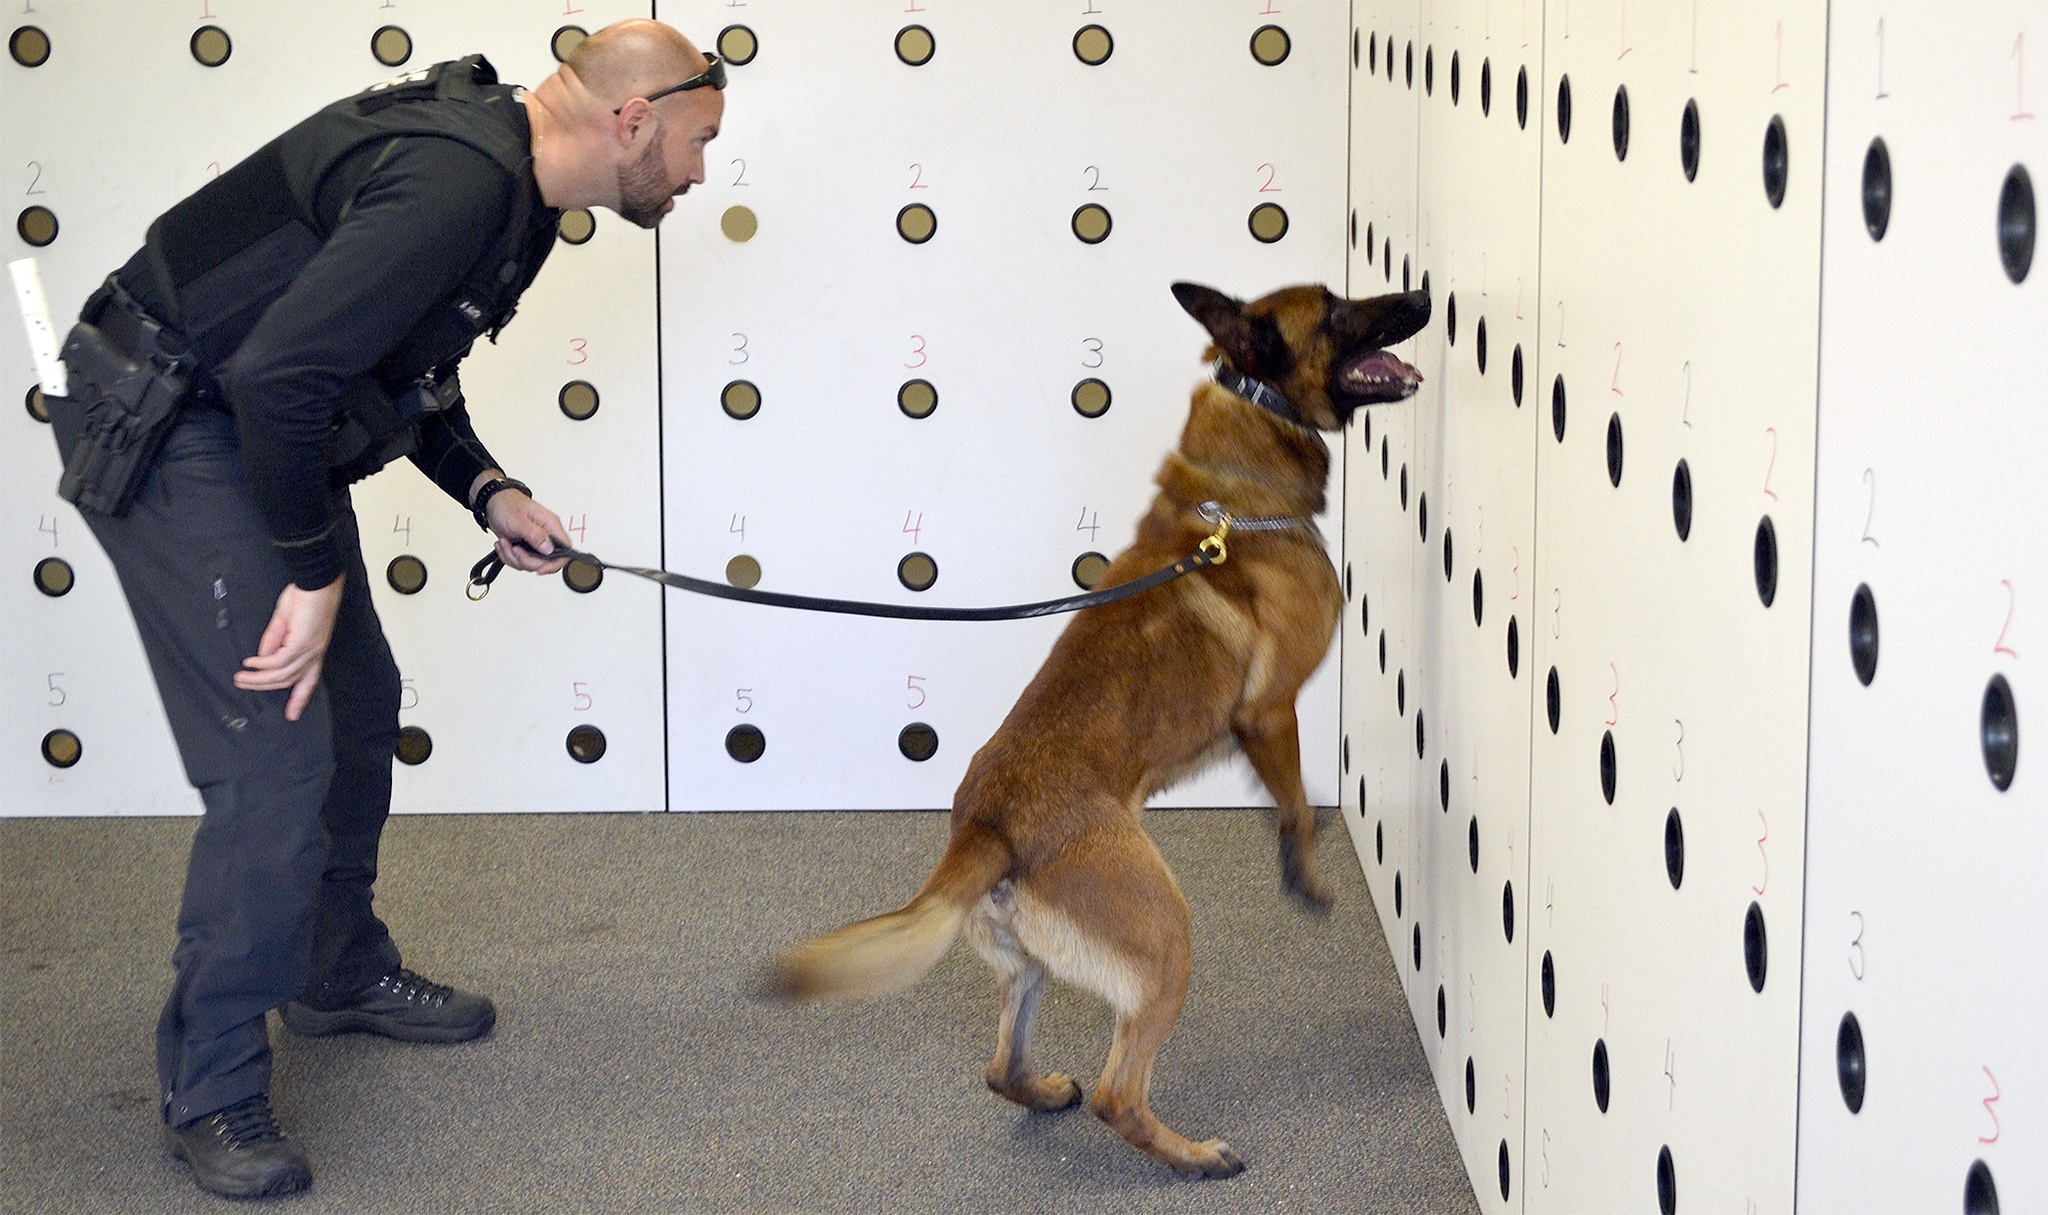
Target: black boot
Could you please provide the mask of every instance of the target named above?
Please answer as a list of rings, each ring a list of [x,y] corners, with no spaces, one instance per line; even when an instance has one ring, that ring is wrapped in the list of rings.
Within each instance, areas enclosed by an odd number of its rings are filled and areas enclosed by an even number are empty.
[[[165,1127],[165,1144],[173,1156],[189,1163],[195,1183],[202,1189],[226,1198],[247,1199],[280,1197],[304,1191],[313,1183],[308,1159],[304,1151],[285,1136],[275,1119],[266,1096],[257,1095],[180,1128]]]
[[[432,982],[405,968],[388,974],[339,1007],[322,1009],[301,1001],[290,1002],[280,1011],[286,1027],[303,1036],[324,1036],[348,1032],[371,1032],[402,1041],[448,1043],[470,1040],[489,1032],[495,1021],[495,1008],[487,998]]]

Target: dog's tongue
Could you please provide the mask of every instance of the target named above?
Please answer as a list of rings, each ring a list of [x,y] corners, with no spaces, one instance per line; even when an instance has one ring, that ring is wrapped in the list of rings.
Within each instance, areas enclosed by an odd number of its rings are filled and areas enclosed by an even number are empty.
[[[1421,373],[1389,351],[1379,350],[1361,358],[1345,369],[1343,377],[1346,388],[1358,393],[1383,394],[1394,399],[1404,398],[1412,394],[1424,380]]]

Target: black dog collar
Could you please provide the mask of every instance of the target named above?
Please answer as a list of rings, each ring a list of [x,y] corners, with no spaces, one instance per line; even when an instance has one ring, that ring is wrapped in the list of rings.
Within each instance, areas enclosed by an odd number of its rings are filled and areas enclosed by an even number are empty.
[[[1214,375],[1215,381],[1233,393],[1287,421],[1299,426],[1307,426],[1287,398],[1269,384],[1241,373],[1225,364],[1218,362]]]

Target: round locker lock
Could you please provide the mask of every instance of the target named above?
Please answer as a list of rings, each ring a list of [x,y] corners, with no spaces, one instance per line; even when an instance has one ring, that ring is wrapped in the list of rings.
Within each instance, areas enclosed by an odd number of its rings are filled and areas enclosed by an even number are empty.
[[[600,396],[596,388],[587,381],[573,380],[564,385],[558,394],[558,405],[564,415],[575,421],[586,421],[597,412],[600,402]]]
[[[32,205],[22,210],[17,217],[17,232],[22,242],[35,247],[46,247],[56,239],[59,231],[59,220],[49,208],[39,205]]]
[[[1568,144],[1571,126],[1571,90],[1568,74],[1560,77],[1557,99],[1557,119],[1560,142]]]
[[[1864,158],[1861,182],[1862,210],[1867,230],[1873,241],[1881,241],[1888,229],[1892,197],[1892,176],[1888,148],[1881,136],[1872,140]]]
[[[1076,585],[1085,591],[1092,591],[1100,584],[1109,567],[1109,559],[1099,552],[1086,552],[1076,558],[1071,567],[1071,576]]]
[[[1656,1180],[1660,1215],[1675,1215],[1677,1207],[1675,1165],[1671,1149],[1667,1146],[1661,1146],[1656,1164]]]
[[[1518,343],[1514,348],[1511,359],[1511,369],[1510,384],[1512,397],[1515,405],[1518,409],[1523,403],[1525,370],[1522,348]]]
[[[1248,217],[1248,227],[1253,237],[1262,243],[1271,244],[1277,242],[1286,236],[1290,224],[1286,211],[1277,204],[1269,202],[1260,204],[1251,211]]]
[[[404,726],[399,732],[395,741],[394,756],[400,762],[410,766],[417,766],[426,762],[433,752],[433,742],[428,732],[417,726]]]
[[[1482,315],[1475,327],[1476,366],[1479,373],[1484,376],[1487,366],[1487,355],[1488,349],[1486,320]]]
[[[550,51],[557,62],[565,62],[570,55],[587,37],[588,33],[584,28],[574,25],[565,25],[558,28],[552,35],[550,41]]]
[[[746,66],[758,55],[758,37],[752,29],[745,25],[735,24],[726,27],[718,33],[715,42],[720,59],[732,66]]]
[[[413,42],[407,31],[397,25],[385,25],[377,29],[372,35],[370,42],[370,51],[377,62],[387,67],[398,67],[408,61],[413,51]]]
[[[1480,853],[1480,837],[1476,814],[1469,819],[1468,826],[1468,854],[1470,870],[1476,875],[1479,869]]]
[[[761,581],[762,571],[759,561],[750,555],[741,554],[728,561],[725,570],[725,577],[728,584],[736,588],[746,590],[755,588]]]
[[[32,385],[25,395],[25,407],[30,417],[40,423],[50,423],[50,416],[47,401],[39,385]]]
[[[1071,402],[1077,413],[1086,418],[1099,418],[1108,410],[1112,402],[1112,394],[1108,385],[1100,379],[1090,378],[1078,382],[1070,395]]]
[[[738,420],[747,420],[757,415],[762,403],[760,391],[751,381],[737,380],[727,384],[721,392],[721,406],[725,413]]]
[[[78,736],[68,729],[55,729],[44,735],[41,744],[41,752],[45,760],[53,767],[64,769],[76,765],[82,757],[82,744]]]
[[[1614,802],[1616,794],[1617,772],[1617,755],[1612,730],[1604,732],[1599,753],[1599,770],[1601,787],[1604,800],[1610,807]]]
[[[1472,598],[1475,627],[1483,627],[1484,599],[1482,570],[1475,569],[1473,579],[1473,589]]]
[[[1681,459],[1675,468],[1672,489],[1672,499],[1674,526],[1680,541],[1684,542],[1689,539],[1693,510],[1693,499],[1692,480],[1686,460]]]
[[[1291,51],[1291,39],[1286,30],[1277,25],[1268,24],[1260,27],[1253,32],[1250,41],[1250,51],[1253,58],[1262,65],[1275,66],[1285,61]]]
[[[45,595],[51,597],[60,597],[68,593],[75,586],[75,572],[67,562],[60,558],[50,557],[40,560],[34,567],[33,578],[36,588]]]
[[[921,244],[930,240],[936,231],[936,217],[931,208],[922,204],[910,204],[902,208],[897,214],[895,222],[900,236],[908,243]]]
[[[1618,489],[1621,482],[1623,469],[1623,428],[1618,412],[1611,415],[1607,435],[1606,455],[1608,475],[1612,486]]]
[[[1437,990],[1437,1022],[1440,1040],[1447,1036],[1447,1000],[1445,987],[1440,983]]]
[[[1997,231],[2001,260],[2008,276],[2015,284],[2022,282],[2029,272],[2035,243],[2036,217],[2035,203],[2029,174],[2023,165],[2014,164],[2003,182],[1998,206]]]
[[[592,725],[579,725],[569,732],[565,741],[567,752],[579,764],[592,764],[601,759],[607,751],[607,741],[603,731]]]
[[[1768,515],[1761,519],[1756,531],[1753,549],[1753,564],[1756,587],[1763,606],[1767,608],[1773,604],[1778,580],[1778,553],[1774,524]]]
[[[51,52],[51,42],[44,30],[34,26],[22,26],[14,30],[9,40],[10,56],[21,66],[32,68],[42,66],[48,59]]]
[[[1503,1203],[1509,1199],[1511,1188],[1511,1161],[1507,1140],[1501,1139],[1497,1151],[1497,1169],[1499,1188]]]
[[[1518,128],[1523,129],[1527,127],[1529,92],[1527,68],[1518,69],[1516,88],[1516,109]]]
[[[1518,626],[1516,618],[1511,616],[1506,631],[1507,662],[1511,679],[1518,678],[1519,658],[1519,645]]]
[[[1618,161],[1625,162],[1628,151],[1630,132],[1630,107],[1626,86],[1622,85],[1617,87],[1612,109],[1612,135],[1614,150]]]
[[[935,560],[923,552],[913,552],[902,558],[897,568],[898,581],[909,590],[920,592],[925,591],[935,584],[938,572]]]
[[[1548,724],[1553,735],[1558,734],[1561,721],[1561,688],[1558,669],[1553,665],[1549,670],[1546,682],[1546,709]]]
[[[723,236],[736,243],[744,243],[752,239],[758,232],[758,218],[755,212],[743,205],[733,205],[721,214],[720,227]]]
[[[1699,110],[1696,100],[1689,99],[1682,114],[1680,140],[1681,167],[1688,182],[1696,180],[1699,164],[1701,137]]]
[[[1789,152],[1786,128],[1781,116],[1774,115],[1767,127],[1763,153],[1763,174],[1766,197],[1774,209],[1781,207],[1785,196],[1789,171]]]
[[[1859,584],[1852,597],[1849,626],[1850,653],[1854,670],[1862,686],[1870,686],[1876,673],[1879,653],[1879,623],[1873,593],[1867,584]]]
[[[1547,950],[1543,956],[1540,969],[1540,987],[1543,1007],[1546,1017],[1554,1017],[1556,988],[1555,979],[1555,969],[1552,954]]]
[[[1480,100],[1482,112],[1482,116],[1490,116],[1491,94],[1491,79],[1490,58],[1482,60],[1482,69],[1480,81]]]
[[[924,723],[912,723],[899,732],[898,749],[906,758],[915,762],[926,762],[935,754],[938,746],[938,737],[933,727]]]
[[[1397,870],[1394,881],[1394,901],[1397,918],[1403,917],[1404,911],[1402,874]]]
[[[2000,1208],[1994,1179],[1989,1167],[1982,1159],[1973,1162],[1966,1175],[1964,1201],[1964,1215],[1999,1215]]]
[[[2009,683],[2003,674],[1995,674],[1988,683],[1983,699],[1980,716],[1982,747],[1988,774],[1995,788],[2002,792],[2009,789],[2016,771],[2018,744],[2016,704]]]
[[[1114,47],[1113,37],[1106,28],[1098,24],[1090,24],[1077,31],[1072,42],[1072,49],[1077,59],[1090,66],[1099,66],[1111,57]]]
[[[1112,218],[1108,210],[1099,204],[1091,203],[1080,207],[1072,214],[1071,227],[1074,235],[1085,244],[1099,244],[1109,235],[1112,228]]]
[[[1384,864],[1384,826],[1383,821],[1375,824],[1375,863]],[[1364,781],[1361,777],[1361,809],[1364,805]]]
[[[1554,377],[1552,395],[1552,414],[1553,430],[1556,440],[1561,443],[1565,435],[1567,413],[1566,404],[1567,395],[1561,374]]]
[[[1759,994],[1763,991],[1767,975],[1768,953],[1765,919],[1759,903],[1751,902],[1745,917],[1743,938],[1745,965],[1751,987]]]
[[[1423,959],[1422,946],[1422,927],[1418,921],[1413,927],[1411,936],[1412,946],[1412,959],[1413,967],[1417,972],[1421,972]]]
[[[1460,58],[1458,52],[1453,51],[1450,66],[1450,75],[1449,80],[1451,101],[1454,106],[1459,103],[1461,89]]]
[[[232,40],[224,29],[213,25],[205,25],[195,30],[188,44],[193,58],[202,65],[208,67],[217,67],[225,63],[232,54]]]
[[[895,52],[900,60],[910,66],[922,66],[930,61],[935,53],[935,40],[930,30],[921,25],[914,24],[903,27],[897,34],[894,43]]]
[[[1675,891],[1681,887],[1684,872],[1685,860],[1683,828],[1679,810],[1675,806],[1668,812],[1665,829],[1665,859],[1668,879]]]
[[[930,417],[935,411],[938,404],[938,395],[935,388],[929,381],[922,379],[913,379],[901,384],[896,399],[900,411],[909,418],[920,420]]]
[[[1593,1093],[1596,1105],[1602,1114],[1608,1111],[1610,1100],[1610,1068],[1607,1048],[1604,1039],[1596,1041],[1593,1051],[1591,1064]]]
[[[572,591],[581,594],[587,594],[597,589],[603,582],[603,567],[582,557],[572,559],[561,571],[563,583]]]
[[[1405,87],[1412,90],[1414,82],[1415,70],[1412,39],[1405,44],[1404,51],[1403,78]]]
[[[416,594],[424,588],[428,580],[428,569],[419,558],[410,554],[403,554],[390,560],[386,572],[387,582],[396,593],[409,596]]]
[[[1433,46],[1425,48],[1424,67],[1425,96],[1433,96],[1434,70]]]
[[[1504,935],[1507,943],[1513,944],[1516,922],[1514,893],[1511,881],[1504,885],[1502,900],[1502,912]]]
[[[1445,327],[1447,344],[1454,347],[1457,339],[1457,316],[1455,291],[1447,294]],[[1427,276],[1425,272],[1424,292],[1428,291]]]
[[[583,245],[593,238],[595,227],[595,217],[590,211],[582,209],[572,209],[563,212],[558,221],[558,237],[565,243],[572,245]]]
[[[752,725],[734,726],[726,735],[724,745],[729,756],[740,763],[749,764],[759,760],[765,751],[765,737],[760,729]]]
[[[1837,1063],[1838,1081],[1846,1107],[1852,1114],[1859,1113],[1863,1105],[1866,1087],[1866,1059],[1864,1043],[1858,1019],[1852,1011],[1845,1012],[1838,1027],[1837,1044]]]

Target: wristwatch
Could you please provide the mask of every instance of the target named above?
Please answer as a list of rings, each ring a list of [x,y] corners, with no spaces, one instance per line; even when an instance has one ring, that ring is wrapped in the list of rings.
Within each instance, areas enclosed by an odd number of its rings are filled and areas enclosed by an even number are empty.
[[[532,497],[532,491],[525,483],[506,477],[501,477],[485,483],[478,491],[472,506],[472,512],[480,527],[490,532],[486,508],[491,498],[502,490],[515,489]]]

